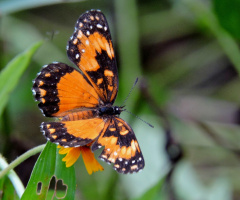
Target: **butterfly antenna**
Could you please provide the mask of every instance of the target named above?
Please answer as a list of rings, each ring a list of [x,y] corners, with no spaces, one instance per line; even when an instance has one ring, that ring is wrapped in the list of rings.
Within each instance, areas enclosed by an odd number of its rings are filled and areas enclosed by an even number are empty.
[[[53,30],[45,33],[50,37],[48,38],[52,41],[55,35],[56,35],[60,32],[56,30]]]
[[[130,112],[131,111],[123,110],[130,114],[134,116],[138,119],[150,126],[152,128],[154,128],[154,126],[147,122],[142,119],[136,115]]]
[[[120,107],[122,107],[125,103],[129,97],[132,91],[136,85],[138,81],[138,77],[137,77],[130,91],[125,99]]]
[[[123,106],[125,102],[126,102],[130,95],[132,91],[136,85],[138,81],[138,79],[137,77],[130,91],[127,96],[123,102],[123,104],[119,107],[125,107]],[[122,110],[125,111],[130,114],[136,117],[136,118],[140,120],[151,127],[154,128],[154,126],[147,122],[142,119],[136,115],[132,113],[131,112],[126,110],[127,109]]]

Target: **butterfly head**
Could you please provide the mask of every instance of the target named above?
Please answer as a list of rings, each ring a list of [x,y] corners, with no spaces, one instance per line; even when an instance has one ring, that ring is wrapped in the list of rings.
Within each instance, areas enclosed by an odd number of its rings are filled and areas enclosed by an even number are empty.
[[[123,111],[127,110],[123,108],[126,106],[113,106],[114,112],[115,110],[116,115],[120,115],[122,111]]]
[[[120,115],[122,111],[126,110],[123,108],[126,106],[117,106],[105,105],[107,106],[100,107],[98,110],[98,112],[99,116],[110,115]]]

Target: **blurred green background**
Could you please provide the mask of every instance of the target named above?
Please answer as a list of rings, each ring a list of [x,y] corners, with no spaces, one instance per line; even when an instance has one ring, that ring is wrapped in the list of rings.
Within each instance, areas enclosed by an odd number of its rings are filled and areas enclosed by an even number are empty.
[[[145,160],[146,165],[143,171],[132,175],[121,175],[114,171],[111,166],[99,161],[104,167],[104,171],[88,175],[81,159],[75,164],[77,185],[76,199],[107,199],[118,200],[127,199],[216,200],[240,199],[240,112],[239,108],[240,92],[240,81],[239,77],[240,63],[239,41],[240,37],[240,2],[236,0],[161,0],[85,0],[0,0],[0,7],[1,32],[0,39],[0,66],[2,70],[11,59],[37,41],[44,40],[43,44],[34,56],[30,64],[12,93],[5,109],[0,117],[0,153],[10,162],[29,149],[46,142],[40,131],[39,125],[43,121],[49,120],[42,116],[33,97],[31,90],[33,80],[43,65],[56,61],[63,62],[73,66],[68,59],[66,53],[66,44],[74,30],[74,26],[79,16],[87,10],[94,9],[100,9],[105,15],[109,23],[118,64],[120,86],[118,96],[115,105],[121,105],[131,88],[136,78],[141,79],[126,103],[127,110],[132,112],[153,125],[154,129],[127,113],[120,115],[132,126],[140,144]],[[15,169],[26,187],[33,167],[38,156],[34,156],[24,162]]]

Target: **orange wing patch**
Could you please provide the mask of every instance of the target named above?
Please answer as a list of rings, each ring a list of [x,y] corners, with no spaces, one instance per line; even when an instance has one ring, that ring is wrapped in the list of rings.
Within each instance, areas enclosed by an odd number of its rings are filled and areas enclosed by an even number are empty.
[[[59,109],[62,113],[63,112],[74,109],[75,108],[86,107],[90,108],[92,107],[96,107],[97,104],[98,106],[98,98],[99,98],[93,87],[89,84],[87,82],[84,78],[83,75],[78,72],[78,71],[75,70],[71,73],[67,74],[61,79],[57,85],[58,94],[58,98],[60,98]],[[59,116],[59,114],[57,113],[53,115],[55,116]]]
[[[105,161],[110,163],[114,163],[114,169],[121,173],[131,173],[136,172],[140,170],[144,167],[144,161],[139,145],[137,141],[134,133],[128,124],[123,120],[119,118],[115,117],[108,120],[110,121],[105,125],[109,126],[103,130],[101,135],[93,145],[92,148],[93,151],[104,146],[104,150],[99,157]]]
[[[33,91],[35,95],[36,100],[40,101],[39,107],[47,117],[60,117],[65,116],[73,110],[77,108],[88,107],[88,108],[95,107],[99,104],[99,99],[98,95],[95,90],[86,80],[80,72],[69,66],[65,64],[61,63],[53,63],[43,68],[41,72],[36,79],[33,86]]]
[[[43,122],[41,125],[41,129],[45,137],[52,142],[66,147],[74,147],[83,146],[87,144],[88,144],[96,139],[102,131],[105,125],[104,119],[100,118],[93,118],[91,119],[79,120],[75,121],[71,121],[51,122]]]

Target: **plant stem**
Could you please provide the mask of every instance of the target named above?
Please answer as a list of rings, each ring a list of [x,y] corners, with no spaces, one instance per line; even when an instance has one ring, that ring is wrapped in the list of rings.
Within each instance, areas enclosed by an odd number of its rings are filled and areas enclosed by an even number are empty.
[[[25,189],[20,179],[16,173],[14,173],[16,172],[12,170],[8,173],[8,177],[12,183],[19,198],[21,198],[22,194],[23,194]],[[5,168],[9,165],[8,164],[5,159],[1,154],[0,157],[0,168]]]
[[[46,144],[41,144],[43,145],[40,145],[34,148],[29,150],[25,153],[20,156],[15,160],[12,162],[5,168],[4,167],[2,164],[2,163],[4,160],[1,156],[0,158],[0,167],[1,169],[4,168],[0,173],[0,179],[2,178],[11,170],[30,157],[36,154],[41,152],[44,148]]]

